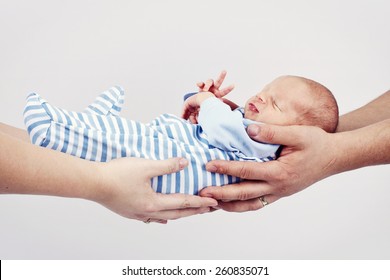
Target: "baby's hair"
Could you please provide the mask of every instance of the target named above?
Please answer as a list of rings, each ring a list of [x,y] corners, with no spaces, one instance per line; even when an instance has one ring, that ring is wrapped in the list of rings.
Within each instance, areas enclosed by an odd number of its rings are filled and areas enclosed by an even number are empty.
[[[313,106],[304,110],[302,114],[300,114],[298,122],[304,125],[312,125],[317,126],[321,128],[327,132],[331,133],[335,132],[338,125],[339,116],[339,112],[337,102],[334,96],[330,90],[321,84],[312,80],[304,78],[300,78],[305,82],[308,91],[313,97],[314,101]]]

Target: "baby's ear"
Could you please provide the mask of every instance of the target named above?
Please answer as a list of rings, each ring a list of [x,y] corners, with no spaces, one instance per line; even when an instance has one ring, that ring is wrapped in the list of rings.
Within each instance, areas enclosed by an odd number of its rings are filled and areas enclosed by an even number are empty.
[[[124,101],[124,93],[123,89],[119,86],[115,86],[105,91],[95,99],[95,101],[86,108],[84,110],[85,113],[89,113],[93,114],[109,116],[110,115],[118,116],[122,108]]]

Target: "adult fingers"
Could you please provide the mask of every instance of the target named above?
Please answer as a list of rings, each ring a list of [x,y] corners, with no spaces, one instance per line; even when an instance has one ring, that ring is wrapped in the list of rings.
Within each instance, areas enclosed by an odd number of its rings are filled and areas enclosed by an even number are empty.
[[[177,219],[194,215],[207,213],[210,212],[211,208],[209,207],[203,207],[201,208],[191,208],[181,209],[169,210],[161,211],[155,214],[155,218],[153,219],[160,219],[160,220],[164,219],[167,220],[173,220]]]
[[[244,179],[255,180],[267,180],[275,178],[275,170],[279,170],[275,168],[275,161],[263,162],[253,162],[233,161],[215,160],[207,163],[206,166],[207,171],[217,173],[230,175]],[[243,182],[242,184],[247,182]]]
[[[249,199],[251,200],[242,201],[220,202],[218,207],[226,211],[231,212],[240,212],[255,211],[264,208],[266,205],[265,206],[263,202],[261,202],[260,198]],[[274,202],[279,199],[279,197],[272,195],[268,196],[264,196],[264,198],[267,202],[268,204],[267,205]]]
[[[168,194],[154,193],[154,199],[150,203],[146,202],[145,204],[145,208],[142,215],[141,220],[146,221],[154,222],[157,220],[166,220],[177,219],[183,217],[210,212],[212,207],[216,207],[218,203],[215,199],[211,198],[202,197],[193,195],[177,194]]]
[[[241,183],[228,185],[221,187],[208,187],[204,189],[199,194],[204,197],[211,197],[221,201],[244,201],[249,200],[267,195],[272,192],[272,188],[266,183],[261,181],[246,181]]]
[[[140,159],[140,164],[142,167],[147,176],[151,178],[166,174],[174,173],[179,171],[186,167],[188,165],[188,161],[184,158],[169,158],[171,159],[163,160],[150,160]]]
[[[158,207],[157,211],[166,210],[171,210],[191,208],[213,207],[218,205],[218,203],[215,199],[208,197],[202,197],[194,195],[180,194],[179,193],[175,194],[163,194],[157,193],[157,199],[155,203]]]
[[[269,125],[263,124],[261,125],[255,124],[248,126],[247,131],[248,135],[254,140],[259,142],[263,142],[273,144],[279,144],[289,146],[295,146],[300,144],[301,140],[300,140],[305,132],[305,127],[301,126],[300,127],[296,126],[285,126]]]
[[[229,212],[242,212],[253,211],[263,208],[259,199],[250,199],[252,200],[242,201],[220,202],[219,204],[219,208]]]

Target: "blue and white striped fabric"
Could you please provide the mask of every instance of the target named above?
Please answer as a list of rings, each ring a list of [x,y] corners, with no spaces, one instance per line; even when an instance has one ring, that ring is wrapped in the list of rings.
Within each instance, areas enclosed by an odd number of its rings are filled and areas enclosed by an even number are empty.
[[[189,162],[189,166],[180,172],[161,176],[152,179],[151,185],[155,191],[162,193],[176,193],[197,194],[203,188],[207,186],[220,186],[241,181],[240,178],[205,171],[205,164],[213,159],[232,160],[246,160],[236,153],[219,149],[209,145],[207,138],[199,125],[192,124],[187,121],[170,114],[163,114],[147,124],[118,117],[124,98],[123,90],[118,87],[114,87],[99,96],[94,103],[90,105],[82,112],[73,112],[58,108],[49,104],[37,94],[30,94],[27,98],[27,102],[24,112],[24,121],[33,144],[70,154],[77,157],[93,161],[105,162],[120,157],[136,157],[159,160],[175,157],[185,157]],[[258,161],[265,161],[272,160],[273,156],[266,158],[250,159]]]

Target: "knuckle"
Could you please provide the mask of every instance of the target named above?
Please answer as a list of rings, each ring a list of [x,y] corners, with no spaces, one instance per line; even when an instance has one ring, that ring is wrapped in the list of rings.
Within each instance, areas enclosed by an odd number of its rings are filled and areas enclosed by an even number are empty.
[[[290,180],[291,178],[289,174],[284,170],[280,172],[278,176],[278,180],[282,182],[285,182],[286,180]]]
[[[266,174],[270,179],[271,177],[274,184],[276,187],[275,192],[282,196],[286,196],[286,192],[287,193],[289,188],[288,185],[294,180],[292,176],[293,174],[289,172],[286,166],[277,166],[279,167],[275,169],[271,172]]]
[[[237,199],[242,201],[246,201],[246,200],[250,199],[250,197],[249,193],[244,191],[245,190],[240,190],[237,194]]]
[[[284,197],[287,196],[288,190],[287,186],[283,185],[284,186],[280,186],[278,189],[278,194]]]
[[[229,172],[229,169],[224,162],[218,162],[217,164],[212,167],[215,168],[212,172],[215,173],[225,174]]]
[[[294,193],[295,192],[295,188],[294,186],[298,185],[300,181],[300,176],[298,173],[288,172],[283,172],[278,179],[279,179],[279,184],[277,192],[280,196],[285,197],[290,195]]]
[[[264,126],[261,130],[262,135],[265,142],[272,142],[275,137],[275,130],[268,126]]]
[[[251,178],[252,173],[251,169],[250,169],[243,163],[241,163],[239,167],[239,171],[238,173],[240,178],[247,179]]]

